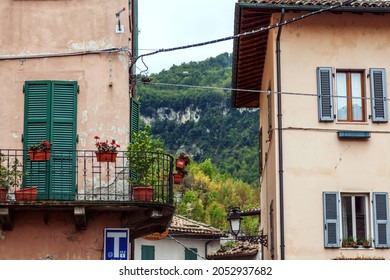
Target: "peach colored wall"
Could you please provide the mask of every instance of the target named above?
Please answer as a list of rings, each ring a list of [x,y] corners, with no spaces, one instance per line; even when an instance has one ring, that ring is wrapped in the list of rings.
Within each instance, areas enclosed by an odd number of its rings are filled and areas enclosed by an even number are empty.
[[[126,51],[110,54],[96,54],[68,57],[24,58],[12,60],[1,59],[7,56],[13,56],[55,54],[63,54],[99,50],[111,48],[125,48],[130,46],[130,33],[128,4],[127,0],[116,1],[115,5],[110,1],[101,0],[87,1],[70,0],[64,1],[19,1],[3,0],[0,6],[0,14],[3,22],[0,28],[0,36],[2,40],[0,45],[0,70],[1,74],[0,93],[9,102],[0,102],[1,117],[0,122],[1,148],[22,148],[21,137],[23,132],[24,96],[22,92],[23,83],[27,80],[70,80],[77,81],[80,88],[77,107],[77,132],[80,138],[76,149],[94,149],[94,136],[98,135],[103,139],[116,139],[123,149],[128,142],[129,124],[129,55]],[[127,10],[121,14],[121,22],[124,26],[124,33],[115,33],[116,18],[114,14],[124,6]]]
[[[268,249],[272,245],[270,234],[271,230],[269,226],[270,224],[269,218],[270,204],[273,200],[274,217],[273,221],[274,227],[279,223],[279,205],[277,197],[279,193],[275,179],[277,175],[277,163],[276,159],[278,154],[277,149],[277,134],[273,131],[270,139],[268,132],[268,105],[267,94],[263,93],[260,96],[260,124],[263,134],[262,140],[263,153],[262,151],[263,161],[263,171],[261,179],[261,217],[263,233],[268,235]],[[271,82],[271,92],[276,91],[275,65],[274,61],[275,57],[275,44],[276,32],[271,31],[269,34],[267,46],[267,53],[265,62],[263,80],[262,79],[263,86],[262,90],[267,91],[270,80]],[[275,129],[277,123],[276,121],[277,99],[276,95],[271,95],[271,102],[272,128]],[[274,241],[273,245],[275,249],[273,253],[277,259],[279,243],[278,232],[274,230]],[[269,250],[264,250],[264,258],[269,259],[271,258]]]
[[[38,211],[36,212],[30,212],[16,213],[14,217],[14,229],[11,231],[2,231],[0,228],[0,259],[5,260],[29,260],[44,259],[67,260],[102,260],[104,249],[104,228],[117,228],[121,227],[120,220],[120,213],[113,213],[109,214],[100,212],[93,215],[88,215],[88,225],[87,230],[76,231],[75,226],[74,217],[73,213],[55,212],[46,213]],[[48,215],[45,223],[45,214]]]
[[[283,117],[284,202],[285,208],[285,249],[286,259],[329,259],[343,255],[347,257],[362,256],[373,256],[390,258],[390,250],[360,249],[355,250],[333,249],[324,249],[322,191],[361,192],[377,192],[389,190],[390,170],[387,160],[390,156],[390,152],[387,148],[389,124],[373,124],[370,120],[362,124],[322,123],[318,121],[317,97],[309,95],[317,95],[316,74],[316,67],[326,67],[364,69],[368,75],[368,68],[386,68],[389,82],[390,62],[384,58],[389,56],[390,26],[389,16],[365,14],[361,15],[348,13],[343,15],[333,14],[318,15],[283,27],[281,38],[282,72],[282,92],[307,93],[309,96],[283,95],[282,113]],[[263,225],[268,224],[269,206],[270,200],[274,195],[278,198],[279,181],[278,174],[277,133],[274,141],[276,152],[269,154],[275,160],[267,163],[265,176],[268,180],[262,182],[262,212]],[[345,130],[374,131],[368,141],[347,141],[337,139],[337,130]],[[265,77],[274,74],[273,86],[276,91],[276,70],[267,64],[271,58],[275,66],[274,45],[268,45],[268,54]],[[267,119],[264,112],[267,108],[266,98],[261,101],[261,124],[264,130],[267,126]],[[370,97],[369,82],[367,78],[366,83],[366,94]],[[276,95],[274,101],[274,120],[276,124]],[[371,104],[366,102],[367,116],[371,111]],[[267,89],[268,81],[264,79],[262,91]],[[270,37],[274,43],[276,31],[272,31]],[[286,14],[286,19],[298,16],[297,14]],[[275,235],[278,243],[281,236]],[[280,245],[275,247],[280,252]],[[388,81],[386,90],[390,89]],[[278,210],[279,204],[274,205]]]

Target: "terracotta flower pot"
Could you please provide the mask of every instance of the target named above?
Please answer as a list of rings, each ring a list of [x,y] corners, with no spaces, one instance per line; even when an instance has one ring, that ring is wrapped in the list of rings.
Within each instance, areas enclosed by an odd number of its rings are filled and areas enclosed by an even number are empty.
[[[117,153],[113,152],[104,152],[106,153],[99,152],[95,152],[96,156],[98,162],[115,162],[117,157]]]
[[[51,151],[44,151],[30,150],[28,151],[29,155],[30,161],[47,161],[49,160],[51,155]]]
[[[136,201],[152,201],[153,197],[153,188],[150,186],[137,186],[133,187],[133,199]]]
[[[3,187],[0,187],[0,201],[5,201],[7,197],[7,189]]]
[[[30,188],[26,188],[20,189],[15,191],[15,194],[16,200],[21,201],[32,201],[36,199],[37,193],[37,189],[36,187],[32,187]]]
[[[185,161],[182,159],[176,159],[176,169],[181,170],[183,170],[185,166]]]
[[[174,174],[173,175],[174,183],[177,184],[183,183],[182,182],[182,180],[183,178],[181,174],[176,173]]]

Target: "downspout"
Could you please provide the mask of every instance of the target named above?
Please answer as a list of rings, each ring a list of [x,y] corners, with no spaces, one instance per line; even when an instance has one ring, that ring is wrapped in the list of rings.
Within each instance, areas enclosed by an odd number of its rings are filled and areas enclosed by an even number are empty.
[[[279,26],[277,35],[276,44],[276,49],[277,71],[277,107],[278,115],[277,113],[278,121],[278,143],[279,165],[279,189],[280,211],[280,246],[281,260],[285,260],[285,252],[284,229],[284,194],[283,171],[283,152],[282,129],[282,105],[281,82],[281,64],[280,51],[281,53],[280,46],[280,38],[282,27],[283,26]],[[280,22],[283,22],[285,10],[282,7],[281,13],[281,17]]]
[[[212,241],[214,240],[208,240],[205,244],[205,259],[208,259],[207,255],[208,257],[208,244]]]

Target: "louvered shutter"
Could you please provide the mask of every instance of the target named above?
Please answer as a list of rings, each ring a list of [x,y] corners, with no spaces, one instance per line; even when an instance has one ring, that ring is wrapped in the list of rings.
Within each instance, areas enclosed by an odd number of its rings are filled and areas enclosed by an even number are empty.
[[[333,87],[332,68],[317,68],[317,82],[318,102],[318,106],[319,120],[325,122],[330,122],[334,120],[333,105]]]
[[[388,193],[373,193],[373,198],[374,220],[374,234],[375,238],[374,241],[375,247],[380,248],[388,248],[389,246],[390,240],[389,236],[390,232],[389,228],[388,207]]]
[[[388,120],[387,113],[386,88],[385,69],[370,69],[370,81],[372,112],[372,122],[387,122]]]
[[[52,81],[52,108],[53,106],[51,122],[52,132],[53,152],[51,178],[50,199],[63,200],[73,200],[75,195],[75,160],[76,138],[76,130],[77,86],[77,82],[73,81]]]
[[[140,102],[135,100],[134,98],[131,98],[130,103],[130,140],[132,143],[133,139],[133,134],[139,132],[139,127],[140,109]]]
[[[27,81],[24,86],[25,99],[24,122],[24,150],[27,151],[30,146],[34,145],[43,140],[50,140],[50,117],[51,109],[49,96],[50,96],[51,85],[50,81]],[[24,158],[25,165],[29,171],[25,177],[24,175],[23,187],[29,187],[36,186],[38,190],[39,195],[47,192],[46,187],[48,179],[48,172],[46,172],[49,162],[30,162],[27,152],[25,153]]]
[[[43,81],[27,81],[25,84],[25,102],[24,149],[27,150],[29,146],[35,144],[44,139],[53,143],[51,158],[49,162],[30,162],[28,156],[25,155],[26,166],[30,169],[23,183],[25,187],[37,186],[38,190],[38,199],[74,200],[75,191],[75,150],[76,128],[76,108],[77,82]]]
[[[324,222],[324,241],[325,247],[340,247],[340,240],[339,217],[339,192],[323,192]]]

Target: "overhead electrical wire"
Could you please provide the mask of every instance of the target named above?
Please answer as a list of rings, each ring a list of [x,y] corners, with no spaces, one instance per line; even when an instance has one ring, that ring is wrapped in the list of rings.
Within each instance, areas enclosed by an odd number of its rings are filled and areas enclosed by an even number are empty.
[[[192,44],[176,47],[159,49],[155,51],[141,55],[136,57],[134,61],[132,62],[130,67],[132,68],[139,58],[142,58],[148,56],[154,55],[159,53],[175,51],[180,50],[208,45],[239,38],[242,37],[248,36],[282,26],[301,20],[314,15],[339,8],[343,6],[352,4],[358,0],[346,0],[348,1],[341,2],[335,5],[332,5],[326,8],[323,8],[303,15],[299,17],[295,17],[284,21],[269,25],[266,27],[262,27],[259,29],[254,30],[222,38],[204,42]]]
[[[318,93],[309,93],[287,92],[281,92],[265,90],[261,90],[239,89],[229,88],[223,87],[205,86],[187,85],[183,84],[161,83],[151,82],[147,82],[146,85],[165,86],[173,87],[188,88],[200,89],[211,90],[237,91],[252,93],[267,94],[277,94],[297,96],[312,97],[319,97]],[[326,97],[345,99],[374,100],[378,100],[389,101],[390,98],[380,98],[361,96],[344,96],[338,95],[332,94],[334,95],[326,95]]]

